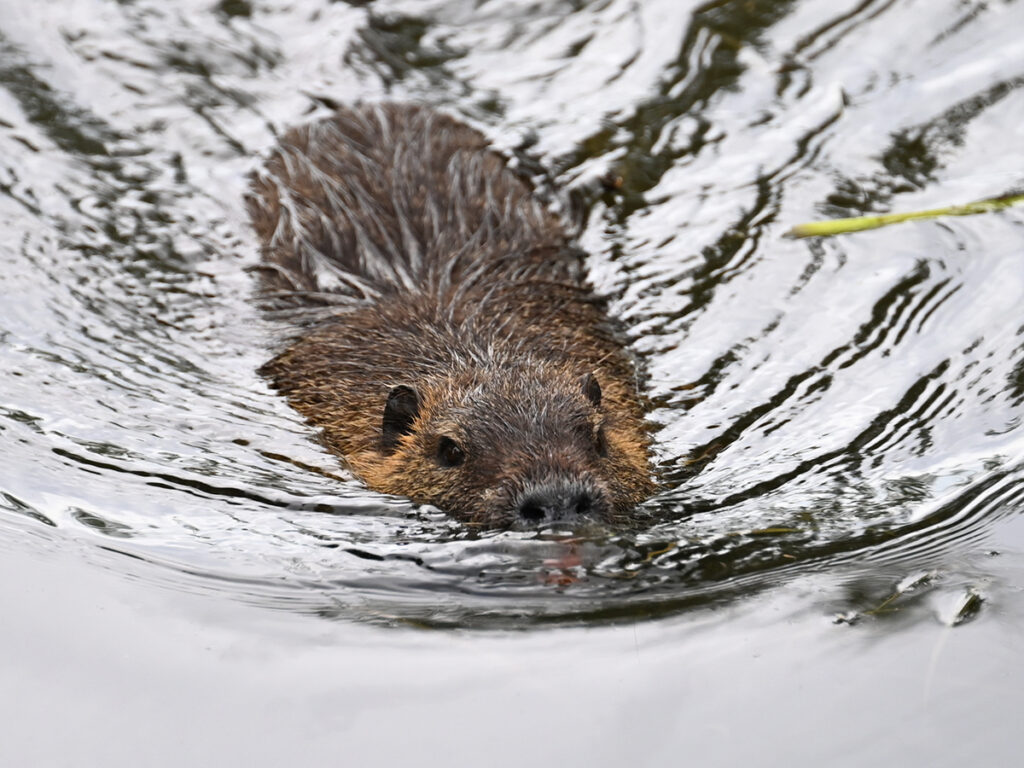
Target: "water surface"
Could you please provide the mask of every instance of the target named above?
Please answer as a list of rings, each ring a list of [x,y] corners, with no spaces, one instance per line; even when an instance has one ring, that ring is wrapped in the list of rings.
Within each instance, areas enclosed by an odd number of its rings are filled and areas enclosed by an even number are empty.
[[[807,219],[926,208],[1022,191],[1024,16],[1020,3],[904,0],[845,2],[324,2],[10,0],[0,4],[0,444],[0,547],[21,582],[58,589],[66,628],[101,649],[111,642],[68,606],[127,590],[105,608],[123,648],[139,650],[142,669],[189,667],[202,653],[151,638],[124,606],[171,604],[154,622],[186,622],[198,638],[222,631],[209,613],[262,617],[230,626],[239,648],[266,642],[307,670],[325,665],[324,682],[296,684],[297,713],[330,688],[335,707],[358,665],[342,669],[321,643],[379,667],[357,690],[406,689],[418,658],[463,674],[458,685],[435,673],[415,689],[437,693],[436,717],[460,715],[478,672],[495,665],[479,695],[494,704],[523,682],[515,657],[550,672],[572,645],[580,665],[531,689],[536,700],[576,712],[567,729],[626,719],[653,740],[689,733],[695,759],[754,756],[738,743],[714,753],[724,733],[764,737],[781,723],[755,716],[776,703],[806,724],[821,714],[782,682],[807,685],[836,717],[786,743],[830,762],[901,753],[957,758],[942,727],[971,713],[974,761],[995,765],[1007,757],[1003,713],[1021,707],[1019,648],[1024,492],[1024,276],[1022,210],[912,224],[830,240],[790,241],[784,231]],[[365,491],[317,444],[314,432],[255,375],[283,330],[254,309],[256,244],[241,207],[248,173],[286,127],[327,114],[333,104],[384,99],[423,101],[463,117],[563,194],[555,200],[580,227],[594,282],[629,328],[645,367],[665,491],[640,510],[636,527],[573,540],[539,533],[474,532],[436,512]],[[45,636],[55,631],[39,593],[8,589],[6,609]],[[230,690],[228,706],[254,707],[237,685],[252,657],[227,675],[197,673],[192,684]],[[10,641],[0,651],[31,687],[42,658]],[[748,660],[764,652],[778,697],[752,694],[772,682]],[[885,719],[908,690],[906,731]],[[841,673],[866,680],[846,693],[823,684]],[[380,707],[398,722],[418,711],[407,702]],[[297,736],[284,725],[264,734],[268,745]],[[545,722],[501,704],[509,722]],[[187,762],[188,751],[159,753],[167,764]],[[957,664],[935,666],[957,642]],[[597,737],[591,759],[611,764]],[[420,628],[467,630],[423,638]],[[676,666],[665,682],[652,671]]]

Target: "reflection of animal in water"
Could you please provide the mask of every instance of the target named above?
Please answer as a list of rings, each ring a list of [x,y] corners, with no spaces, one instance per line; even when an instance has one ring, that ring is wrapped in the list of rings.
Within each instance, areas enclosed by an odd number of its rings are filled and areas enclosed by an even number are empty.
[[[491,525],[577,519],[621,520],[654,490],[648,460],[648,441],[635,383],[636,373],[598,299],[586,283],[581,254],[572,247],[558,220],[537,202],[530,186],[508,168],[479,132],[447,116],[413,105],[379,105],[340,110],[330,117],[290,131],[255,178],[248,209],[264,247],[264,285],[269,295],[313,317],[287,348],[260,370],[371,488],[437,506],[468,521]]]

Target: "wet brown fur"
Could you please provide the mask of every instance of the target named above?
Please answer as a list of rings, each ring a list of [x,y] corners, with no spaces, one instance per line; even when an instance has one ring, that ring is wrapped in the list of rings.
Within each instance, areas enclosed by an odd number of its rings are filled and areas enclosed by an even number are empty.
[[[604,308],[587,283],[581,258],[556,217],[539,204],[531,187],[510,170],[479,132],[443,114],[416,106],[389,104],[351,108],[287,133],[254,181],[247,208],[263,245],[266,296],[302,329],[261,371],[311,423],[321,428],[324,440],[370,488],[437,506],[468,521],[494,526],[514,522],[516,505],[530,489],[561,477],[597,490],[591,515],[607,520],[625,517],[653,491],[643,415],[635,384],[636,373]],[[403,384],[419,393],[419,409],[411,428],[389,448],[381,420],[390,391]],[[455,442],[465,453],[461,466],[445,466],[438,458],[442,437]],[[599,403],[588,397],[584,377],[591,372],[599,383]]]

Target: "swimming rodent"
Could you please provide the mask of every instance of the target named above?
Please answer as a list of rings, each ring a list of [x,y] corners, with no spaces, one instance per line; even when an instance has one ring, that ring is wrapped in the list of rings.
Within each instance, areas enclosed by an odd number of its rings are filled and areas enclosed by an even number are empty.
[[[530,184],[511,170],[480,132],[447,115],[416,105],[379,104],[347,108],[287,133],[253,180],[247,207],[262,244],[265,298],[286,307],[297,331],[286,347],[259,370],[311,424],[321,428],[323,440],[369,488],[433,505],[465,521],[485,526],[526,526],[594,519],[605,523],[629,520],[636,505],[654,492],[643,409],[637,389],[637,371],[603,302],[587,283],[582,256],[558,218],[542,205]]]

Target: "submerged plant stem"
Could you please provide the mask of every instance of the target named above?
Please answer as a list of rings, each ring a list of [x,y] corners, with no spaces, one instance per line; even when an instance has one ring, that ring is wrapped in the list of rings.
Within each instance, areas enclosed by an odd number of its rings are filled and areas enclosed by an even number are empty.
[[[933,219],[942,216],[960,216],[991,212],[1024,203],[1024,194],[1015,194],[958,205],[921,211],[856,217],[806,223],[795,226],[786,234],[791,237],[801,238],[808,237],[822,237],[873,229],[905,221]]]

